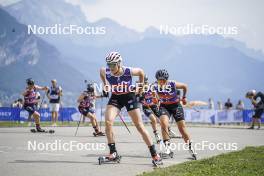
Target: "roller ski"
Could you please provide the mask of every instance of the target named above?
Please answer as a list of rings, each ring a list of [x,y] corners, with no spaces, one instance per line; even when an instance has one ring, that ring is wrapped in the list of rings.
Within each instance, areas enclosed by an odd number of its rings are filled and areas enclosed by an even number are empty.
[[[94,137],[103,136],[105,136],[105,133],[101,132],[93,132]]]
[[[157,153],[156,155],[152,157],[152,163],[154,167],[160,167],[158,166],[163,165],[162,159]]]
[[[192,146],[192,142],[190,142],[189,145],[189,153],[190,153],[193,160],[197,160],[197,154]]]
[[[117,152],[115,152],[113,153],[108,156],[100,156],[98,159],[99,165],[101,165],[107,163],[120,163],[121,159],[121,156],[118,155]]]
[[[174,152],[170,151],[167,153],[168,152],[164,152],[162,153],[161,151],[160,156],[163,160],[164,159],[173,158],[174,156]]]
[[[35,133],[48,133],[52,134],[56,132],[53,130],[46,130],[39,128],[35,128],[37,129],[31,129],[30,132]]]

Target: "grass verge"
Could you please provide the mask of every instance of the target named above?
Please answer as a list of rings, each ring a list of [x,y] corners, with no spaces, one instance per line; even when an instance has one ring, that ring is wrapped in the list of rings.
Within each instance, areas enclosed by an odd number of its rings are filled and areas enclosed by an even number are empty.
[[[264,175],[264,145],[259,147],[247,147],[243,150],[220,155],[206,159],[195,161],[190,161],[175,165],[164,168],[157,169],[151,172],[141,174],[140,176],[213,176],[225,176],[229,175],[236,176],[259,176]]]

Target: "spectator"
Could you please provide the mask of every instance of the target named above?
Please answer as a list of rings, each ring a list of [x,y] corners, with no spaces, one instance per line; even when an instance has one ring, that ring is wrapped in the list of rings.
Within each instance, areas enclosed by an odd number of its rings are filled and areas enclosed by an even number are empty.
[[[236,109],[239,110],[243,110],[244,108],[244,104],[242,100],[239,100],[237,106],[236,104]]]
[[[49,100],[50,106],[50,110],[52,114],[52,126],[57,126],[58,117],[60,105],[60,102],[62,94],[62,89],[61,87],[57,85],[57,83],[56,79],[52,79],[54,80],[51,80],[51,84],[52,84],[48,91],[47,92],[47,96]]]
[[[217,103],[218,107],[218,110],[223,110],[223,106],[221,102],[222,101],[218,101]]]
[[[228,109],[232,109],[233,105],[229,97],[227,101],[225,104],[225,109],[230,110]]]
[[[15,108],[17,105],[17,100],[15,100],[11,105],[12,108]]]
[[[212,99],[210,97],[208,101],[209,103],[207,104],[209,104],[208,108],[212,110],[214,109],[214,103]]]
[[[256,124],[258,125],[258,129],[260,129],[261,123],[261,117],[264,111],[264,93],[260,92],[256,92],[256,90],[249,90],[251,91],[247,92],[246,97],[250,99],[252,104],[255,108],[255,111],[253,116],[252,117],[252,124],[250,128],[247,129],[254,129],[254,125]]]
[[[16,107],[20,108],[21,110],[23,107],[23,101],[20,97],[17,101],[17,103]]]

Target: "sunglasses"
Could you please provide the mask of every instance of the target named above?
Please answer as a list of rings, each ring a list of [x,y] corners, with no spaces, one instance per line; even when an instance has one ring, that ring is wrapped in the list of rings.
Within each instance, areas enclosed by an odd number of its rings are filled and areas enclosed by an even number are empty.
[[[158,81],[157,79],[158,83],[162,83],[162,84],[166,83],[167,80],[163,79],[159,79]]]
[[[115,68],[117,65],[117,63],[109,63],[106,65],[110,68]]]
[[[26,85],[30,86],[34,86],[34,83],[29,83]]]

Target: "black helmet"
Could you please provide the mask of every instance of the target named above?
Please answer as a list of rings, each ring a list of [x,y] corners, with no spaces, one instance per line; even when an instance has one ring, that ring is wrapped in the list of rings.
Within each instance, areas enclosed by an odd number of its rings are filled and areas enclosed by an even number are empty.
[[[93,84],[89,83],[88,85],[87,83],[87,92],[94,92],[94,88]]]
[[[34,85],[34,80],[32,78],[28,78],[26,81],[27,85]]]
[[[155,76],[157,80],[161,80],[160,79],[164,80],[168,80],[169,76],[169,72],[168,74],[167,70],[163,69],[161,69],[157,71]]]
[[[148,77],[145,73],[144,78],[144,82],[147,83],[148,81]]]

